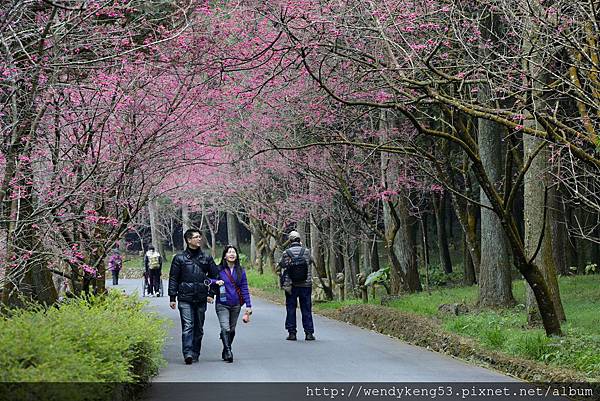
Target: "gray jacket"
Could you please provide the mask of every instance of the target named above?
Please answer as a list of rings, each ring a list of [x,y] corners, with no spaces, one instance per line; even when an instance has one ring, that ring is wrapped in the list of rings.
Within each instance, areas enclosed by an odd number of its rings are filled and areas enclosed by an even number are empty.
[[[298,287],[312,287],[312,266],[314,265],[314,261],[311,255],[310,249],[303,247],[299,242],[294,242],[286,249],[289,249],[293,256],[299,256],[302,251],[304,251],[304,257],[308,264],[308,273],[306,281],[300,284],[293,284],[293,286]],[[292,286],[291,280],[284,270],[282,264],[283,257],[285,256],[285,251],[278,263],[277,268],[279,274],[283,274],[283,283],[282,287]]]

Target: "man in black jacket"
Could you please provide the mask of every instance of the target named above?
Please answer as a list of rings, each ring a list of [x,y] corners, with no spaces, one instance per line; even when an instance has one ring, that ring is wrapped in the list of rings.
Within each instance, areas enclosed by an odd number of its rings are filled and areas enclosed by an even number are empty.
[[[174,257],[170,268],[168,292],[170,299],[170,308],[175,309],[177,299],[182,327],[182,349],[185,363],[189,365],[194,361],[198,361],[200,353],[203,334],[203,327],[207,305],[207,300],[212,303],[212,295],[209,288],[211,278],[218,279],[218,269],[212,257],[203,253],[201,249],[202,235],[197,229],[189,229],[183,234],[187,245],[187,249]]]

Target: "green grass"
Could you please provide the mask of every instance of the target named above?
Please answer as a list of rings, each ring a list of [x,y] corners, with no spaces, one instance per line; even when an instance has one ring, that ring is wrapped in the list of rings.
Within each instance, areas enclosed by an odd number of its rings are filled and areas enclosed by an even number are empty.
[[[476,300],[477,294],[473,291],[473,287],[456,287],[458,288],[433,290],[429,293],[425,292],[404,297],[390,302],[389,306],[422,315],[429,316],[433,316],[437,314],[439,305],[446,303],[460,303],[471,304]]]
[[[344,306],[351,305],[359,305],[364,303],[361,300],[357,299],[347,299],[349,300],[342,301],[338,301],[334,300],[334,301],[325,302],[314,304],[314,308],[318,310],[321,309],[335,309],[340,308]]]
[[[246,269],[246,273],[249,285],[251,287],[263,290],[264,291],[272,293],[278,293],[282,291],[279,287],[278,277],[271,273],[259,274],[257,270],[251,269]]]
[[[536,329],[528,328],[524,302],[524,284],[522,280],[514,282],[513,291],[518,304],[515,308],[504,310],[488,310],[477,313],[458,316],[440,316],[446,330],[474,339],[488,349],[501,351],[508,354],[576,370],[596,380],[600,380],[600,275],[587,276],[565,277],[559,279],[561,294],[568,322],[563,325],[564,336],[556,339],[547,338],[541,328]],[[392,306],[407,311],[428,316],[435,316],[439,305],[445,303],[463,303],[473,306],[477,298],[477,287],[459,288],[434,291],[430,294],[424,293],[411,295],[394,302]]]

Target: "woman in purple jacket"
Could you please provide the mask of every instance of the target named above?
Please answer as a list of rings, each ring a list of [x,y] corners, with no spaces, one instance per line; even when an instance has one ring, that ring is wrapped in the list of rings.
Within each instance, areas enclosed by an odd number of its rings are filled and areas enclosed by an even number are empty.
[[[245,270],[240,266],[239,259],[239,254],[237,248],[231,245],[227,245],[223,251],[221,262],[219,269],[219,278],[212,281],[219,286],[215,309],[219,320],[221,331],[220,337],[223,344],[222,359],[229,363],[233,362],[233,355],[231,349],[231,345],[235,335],[235,329],[242,305],[246,306],[244,322],[247,322],[248,316],[252,313],[251,302]]]

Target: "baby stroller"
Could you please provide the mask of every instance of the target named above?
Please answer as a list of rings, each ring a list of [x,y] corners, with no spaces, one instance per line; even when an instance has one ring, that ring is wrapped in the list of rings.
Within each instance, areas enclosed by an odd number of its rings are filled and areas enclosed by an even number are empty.
[[[146,270],[143,274],[143,279],[142,296],[145,297],[150,295],[150,279],[149,274]],[[155,296],[162,297],[163,295],[163,283],[161,278],[159,281],[159,290],[157,295]]]

